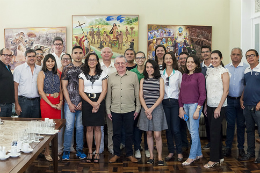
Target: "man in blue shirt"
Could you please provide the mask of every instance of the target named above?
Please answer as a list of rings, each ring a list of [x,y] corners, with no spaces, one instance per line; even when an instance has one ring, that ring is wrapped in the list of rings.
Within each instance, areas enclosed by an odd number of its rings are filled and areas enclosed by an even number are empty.
[[[250,67],[246,68],[244,74],[244,85],[245,85],[243,93],[242,93],[240,101],[241,107],[243,109],[243,113],[245,117],[247,133],[247,143],[248,145],[247,154],[239,160],[248,160],[255,157],[255,125],[256,123],[258,127],[260,127],[260,86],[259,88],[260,82],[260,74],[259,55],[257,51],[253,49],[249,49],[246,53],[246,57],[248,64],[249,62]],[[255,161],[255,163],[260,163],[260,154],[259,152],[258,157]],[[260,133],[260,128],[259,128],[258,129],[258,136]]]
[[[243,111],[240,106],[240,100],[244,87],[244,72],[248,65],[242,62],[241,63],[242,57],[242,50],[239,48],[233,48],[231,52],[231,60],[232,62],[225,66],[229,71],[231,75],[230,80],[229,89],[229,93],[227,97],[227,101],[226,118],[227,122],[226,141],[226,148],[224,154],[226,157],[231,156],[231,152],[232,144],[234,136],[235,125],[237,122],[237,138],[239,153],[239,157],[243,157],[245,155],[244,148],[244,143],[245,123],[245,119],[243,113]]]

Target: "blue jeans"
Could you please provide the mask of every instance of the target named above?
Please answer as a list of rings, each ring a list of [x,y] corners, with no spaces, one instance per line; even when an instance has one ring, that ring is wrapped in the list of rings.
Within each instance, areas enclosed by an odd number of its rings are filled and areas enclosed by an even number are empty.
[[[113,133],[113,138],[112,136],[113,142],[114,155],[120,156],[120,147],[121,139],[122,127],[124,128],[125,134],[125,142],[126,140],[125,146],[126,156],[132,156],[133,154],[132,146],[133,142],[133,136],[134,118],[134,111],[126,113],[116,113],[112,112]]]
[[[191,159],[195,159],[197,156],[201,156],[202,154],[201,150],[201,146],[199,134],[199,121],[203,107],[201,109],[199,113],[199,118],[195,120],[194,118],[193,120],[193,115],[196,110],[198,103],[195,103],[191,104],[184,104],[184,110],[189,117],[189,118],[186,122],[190,133],[191,135],[192,142],[190,150],[189,158]]]
[[[255,155],[255,124],[257,124],[258,128],[258,135],[260,135],[260,111],[256,111],[255,108],[255,106],[245,106],[245,110],[244,108],[243,113],[245,118],[246,124],[247,142],[248,147],[247,152],[251,154],[251,155]],[[259,151],[259,157],[260,155],[260,149]]]
[[[178,115],[179,115],[179,107],[178,100],[176,99],[164,99],[162,102],[166,118],[167,124],[168,124],[168,128],[166,131],[166,135],[169,153],[174,153],[174,145],[172,142],[171,138],[168,137],[172,137],[169,135],[173,135],[174,136],[177,153],[177,154],[181,154],[182,152],[182,142],[180,128],[180,119]]]
[[[1,111],[0,112],[0,117],[11,117],[12,115],[12,103],[8,104],[0,104]]]
[[[226,115],[227,124],[226,139],[226,148],[232,148],[232,144],[234,136],[235,124],[237,121],[237,138],[238,146],[236,146],[240,149],[242,149],[244,148],[244,144],[245,136],[244,138],[245,130],[245,118],[243,114],[243,111],[240,106],[240,100],[238,99],[233,99],[228,97],[227,100]]]
[[[21,118],[41,118],[40,113],[40,99],[39,97],[31,100],[25,97],[21,96],[19,96],[18,99],[18,101],[22,111],[19,116]]]
[[[66,125],[64,135],[64,151],[70,151],[72,137],[73,135],[74,126],[74,122],[75,122],[76,132],[76,150],[83,150],[83,132],[82,115],[82,111],[77,111],[73,113],[71,112],[67,103],[65,103],[64,108],[64,113],[66,121]],[[76,117],[76,122],[75,120]]]

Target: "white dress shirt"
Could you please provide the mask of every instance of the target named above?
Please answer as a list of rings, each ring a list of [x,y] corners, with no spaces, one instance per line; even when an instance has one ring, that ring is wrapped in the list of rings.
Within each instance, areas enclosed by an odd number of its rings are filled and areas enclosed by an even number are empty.
[[[113,73],[116,72],[116,67],[115,69],[113,62],[112,64],[112,60],[110,64],[108,67],[102,62],[100,62],[101,69],[105,72],[108,76]]]
[[[25,62],[25,63],[20,65],[15,68],[13,73],[14,81],[19,84],[18,87],[18,96],[23,96],[28,98],[32,98],[39,97],[37,85],[37,80],[38,74],[41,70],[42,69],[41,66],[35,65],[34,69],[33,74],[32,74],[30,66]]]
[[[55,58],[57,65],[58,70],[62,65],[61,64],[61,58],[63,54],[65,54],[63,51],[60,56],[61,57],[58,56],[54,53],[51,54],[55,57]]]

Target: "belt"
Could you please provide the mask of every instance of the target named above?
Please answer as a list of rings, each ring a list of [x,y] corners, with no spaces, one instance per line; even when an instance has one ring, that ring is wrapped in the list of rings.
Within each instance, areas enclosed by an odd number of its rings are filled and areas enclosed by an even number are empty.
[[[20,98],[24,98],[28,100],[32,100],[39,99],[39,97],[31,98],[30,98],[23,96],[19,96]]]
[[[91,98],[95,99],[97,97],[96,93],[86,93],[89,98]]]
[[[46,96],[50,96],[56,98],[60,95],[59,94],[57,91],[56,93],[50,94],[46,94]]]
[[[228,98],[237,100],[241,98],[241,96],[237,97],[226,96],[228,97]]]

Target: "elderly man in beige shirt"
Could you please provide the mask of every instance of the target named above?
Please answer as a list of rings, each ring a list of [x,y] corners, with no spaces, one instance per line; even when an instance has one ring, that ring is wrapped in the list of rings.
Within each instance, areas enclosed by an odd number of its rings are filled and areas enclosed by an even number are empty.
[[[137,76],[134,72],[127,71],[126,69],[127,63],[126,58],[122,56],[119,56],[115,58],[114,64],[116,68],[117,72],[111,74],[108,79],[108,90],[106,100],[106,108],[108,116],[112,121],[113,125],[113,144],[114,156],[108,161],[111,163],[116,162],[120,155],[121,130],[123,125],[126,135],[126,156],[130,161],[135,162],[139,161],[133,157],[133,152],[132,148],[133,140],[133,135],[134,119],[137,117],[141,107],[139,99],[139,84]]]

